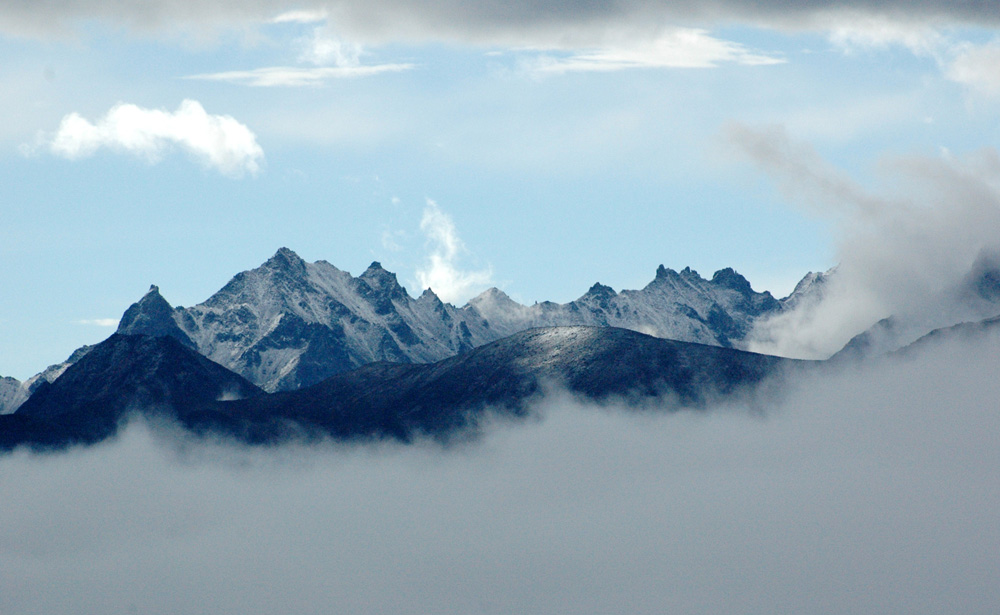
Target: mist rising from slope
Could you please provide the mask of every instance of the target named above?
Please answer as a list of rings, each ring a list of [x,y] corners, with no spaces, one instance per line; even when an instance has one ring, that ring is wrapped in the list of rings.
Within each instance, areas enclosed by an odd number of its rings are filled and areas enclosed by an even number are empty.
[[[758,322],[749,340],[752,351],[804,358],[827,358],[852,338],[885,317],[894,316],[902,326],[913,326],[914,338],[934,328],[995,315],[1000,308],[969,295],[969,274],[986,260],[995,268],[1000,250],[1000,152],[989,147],[961,158],[945,153],[937,157],[915,155],[883,160],[878,169],[885,185],[874,193],[820,157],[812,147],[795,141],[780,127],[757,129],[733,123],[725,132],[730,143],[776,181],[785,196],[832,223],[837,243],[837,269],[819,302],[804,301],[793,310]]]
[[[762,416],[732,406],[706,413],[630,414],[587,407],[555,394],[540,405],[541,420],[495,425],[481,441],[443,450],[433,445],[312,446],[257,450],[193,443],[167,445],[139,424],[110,444],[47,457],[19,452],[0,459],[0,612],[24,614],[425,613],[857,613],[988,613],[996,609],[996,574],[1000,561],[1000,417],[996,400],[1000,399],[1000,338],[978,343],[937,345],[906,361],[886,362],[868,370],[806,375]]]

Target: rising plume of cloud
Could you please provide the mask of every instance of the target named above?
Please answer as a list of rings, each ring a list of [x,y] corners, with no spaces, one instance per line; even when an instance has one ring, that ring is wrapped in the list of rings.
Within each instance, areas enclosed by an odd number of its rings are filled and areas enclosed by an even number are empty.
[[[175,112],[158,109],[146,109],[133,104],[120,103],[111,108],[102,118],[93,123],[77,113],[66,114],[54,135],[44,138],[45,146],[52,153],[72,160],[91,156],[103,148],[128,153],[156,163],[169,150],[177,148],[187,151],[204,165],[232,177],[238,177],[248,173],[256,175],[265,156],[253,133],[248,127],[227,115],[209,115],[198,101],[184,100]]]
[[[985,149],[963,158],[946,155],[931,157],[916,155],[883,160],[879,169],[894,189],[876,194],[821,158],[810,146],[795,141],[781,127],[755,128],[734,124],[727,128],[728,142],[775,180],[787,199],[806,206],[812,214],[828,219],[834,227],[839,265],[819,302],[806,302],[790,312],[761,322],[754,331],[752,348],[759,351],[808,358],[824,358],[882,318],[894,316],[926,328],[989,316],[994,306],[966,302],[968,278],[978,261],[1000,252],[1000,156],[995,149]]]
[[[55,455],[0,455],[0,519],[0,611],[5,613],[186,615],[304,613],[368,614],[605,613],[663,614],[768,613],[927,615],[992,612],[996,605],[1000,455],[996,445],[1000,424],[995,402],[1000,397],[999,342],[995,339],[967,345],[945,344],[911,359],[837,373],[804,375],[759,414],[738,406],[675,414],[596,408],[554,395],[539,403],[534,419],[488,427],[482,440],[445,450],[430,444],[321,444],[251,449],[187,440],[167,440],[136,424],[114,442]]]
[[[422,289],[430,288],[444,301],[453,303],[465,301],[477,292],[484,290],[492,281],[492,272],[489,268],[480,270],[464,270],[459,267],[460,259],[467,250],[458,235],[453,219],[440,208],[435,201],[428,199],[420,224],[421,231],[425,234],[430,251],[427,261],[416,273],[418,283]]]

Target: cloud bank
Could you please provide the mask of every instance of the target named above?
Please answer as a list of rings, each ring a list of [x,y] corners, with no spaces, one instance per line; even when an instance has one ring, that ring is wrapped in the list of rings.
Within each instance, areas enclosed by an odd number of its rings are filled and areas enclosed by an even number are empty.
[[[280,447],[255,451],[193,442],[166,444],[137,424],[115,443],[54,456],[16,454],[0,458],[0,612],[55,615],[274,613],[457,613],[773,613],[921,615],[994,612],[996,601],[995,571],[1000,563],[1000,487],[998,339],[983,343],[940,346],[909,361],[884,364],[871,369],[805,377],[761,415],[734,408],[697,413],[635,415],[587,407],[554,396],[541,405],[539,420],[491,428],[483,440],[450,450],[418,445]]]
[[[734,123],[725,130],[728,140],[743,155],[773,178],[787,198],[835,224],[838,266],[820,302],[806,302],[790,312],[757,324],[751,347],[757,351],[807,358],[825,358],[883,317],[894,316],[914,327],[914,336],[938,327],[994,315],[998,306],[969,296],[970,274],[977,266],[987,266],[1000,251],[1000,153],[990,147],[961,158],[946,154],[935,158],[916,155],[883,160],[879,168],[890,188],[881,193],[874,193],[822,159],[810,146],[793,141],[782,127],[752,128]]]
[[[489,268],[481,270],[466,271],[459,268],[460,258],[466,249],[450,216],[440,209],[435,201],[428,199],[421,221],[420,228],[427,238],[431,250],[426,264],[416,272],[418,283],[422,289],[430,288],[445,302],[457,303],[466,301],[474,294],[483,290],[492,282],[492,272]]]
[[[192,76],[260,87],[313,85],[337,78],[365,76],[411,69],[408,63],[386,63],[367,66],[349,62],[367,45],[446,43],[547,52],[526,63],[536,73],[624,70],[628,68],[706,67],[726,63],[755,65],[782,62],[780,57],[707,34],[713,28],[740,26],[795,32],[819,32],[848,49],[902,45],[918,54],[936,58],[948,78],[994,95],[998,79],[989,62],[995,43],[984,46],[950,39],[947,32],[963,28],[1000,28],[1000,15],[989,2],[876,0],[786,2],[779,0],[722,0],[670,2],[659,0],[623,0],[609,4],[579,0],[465,1],[457,0],[307,0],[290,4],[287,0],[117,0],[51,0],[43,4],[18,0],[0,5],[0,32],[15,36],[44,37],[71,35],[84,24],[95,21],[125,26],[135,32],[196,31],[202,36],[233,29],[244,30],[277,25],[318,25],[313,36],[298,40],[305,50],[299,59],[325,65],[314,68],[279,66],[205,73]]]
[[[999,26],[1000,16],[990,2],[929,0],[916,3],[905,0],[860,0],[844,1],[814,0],[792,3],[782,0],[717,0],[668,2],[660,0],[622,0],[615,2],[592,2],[584,0],[481,0],[473,3],[456,0],[309,0],[292,3],[282,0],[116,0],[51,0],[42,4],[25,0],[14,0],[0,6],[0,29],[14,35],[44,35],[77,22],[96,19],[125,24],[136,29],[218,26],[279,21],[303,23],[325,16],[351,37],[370,42],[448,40],[479,44],[537,44],[544,39],[551,44],[561,41],[571,46],[592,46],[609,32],[627,30],[638,32],[671,24],[699,22],[713,25],[738,23],[795,29],[827,30],[831,24],[869,23],[875,20],[908,24]]]
[[[184,100],[174,113],[157,109],[146,109],[132,104],[120,103],[111,108],[107,114],[93,123],[74,112],[65,116],[55,134],[47,139],[47,147],[52,153],[72,160],[91,156],[102,148],[125,152],[155,162],[162,158],[164,153],[175,147],[185,150],[207,167],[213,168],[227,176],[238,177],[247,173],[256,174],[260,169],[264,154],[252,131],[229,115],[209,115],[198,101]]]

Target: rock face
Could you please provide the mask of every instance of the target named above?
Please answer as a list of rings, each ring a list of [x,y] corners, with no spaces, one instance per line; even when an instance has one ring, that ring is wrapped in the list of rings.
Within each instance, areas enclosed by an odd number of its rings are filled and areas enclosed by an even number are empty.
[[[67,360],[57,364],[51,365],[41,372],[21,383],[13,378],[0,378],[0,415],[12,413],[36,390],[44,384],[53,382],[71,365],[87,354],[94,347],[88,344],[75,350]]]
[[[598,283],[578,300],[565,304],[547,302],[525,307],[493,287],[460,308],[444,303],[429,289],[415,299],[377,261],[356,278],[324,261],[308,263],[284,247],[259,268],[240,273],[204,303],[188,308],[171,308],[155,286],[123,316],[118,332],[125,334],[169,335],[270,391],[292,390],[318,382],[332,375],[377,361],[420,363],[434,362],[533,327],[578,325],[622,327],[667,338],[730,347],[738,345],[757,317],[783,308],[769,293],[755,293],[745,279],[730,268],[719,271],[708,281],[689,268],[678,273],[660,266],[653,281],[642,290],[617,292]]]
[[[0,377],[0,414],[8,414],[13,412],[28,397],[27,387],[17,379],[8,377]]]

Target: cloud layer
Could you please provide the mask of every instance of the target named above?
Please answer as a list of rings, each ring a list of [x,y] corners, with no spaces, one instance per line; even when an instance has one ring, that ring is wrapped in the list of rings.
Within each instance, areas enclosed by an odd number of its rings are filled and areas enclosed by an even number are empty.
[[[75,112],[65,116],[56,132],[46,143],[52,153],[72,160],[90,156],[103,148],[129,153],[156,163],[167,151],[175,147],[185,150],[206,166],[232,177],[258,173],[264,154],[252,131],[229,115],[209,115],[198,101],[184,100],[174,113],[157,109],[146,109],[132,104],[118,103],[104,116],[93,123]]]
[[[606,4],[581,0],[484,0],[472,3],[459,0],[306,0],[292,4],[284,0],[149,0],[52,0],[43,4],[22,0],[4,3],[0,11],[0,23],[6,32],[20,35],[46,33],[82,20],[101,19],[148,29],[180,25],[190,27],[270,21],[280,16],[286,21],[309,21],[325,15],[343,31],[370,40],[459,40],[477,43],[523,44],[544,39],[554,43],[560,40],[577,47],[586,38],[590,47],[608,31],[628,29],[638,32],[653,27],[689,22],[764,25],[825,30],[833,23],[870,22],[875,18],[887,21],[939,25],[1000,25],[1000,16],[990,2],[929,0],[915,3],[904,0],[809,1],[792,3],[782,0],[720,0],[667,2],[660,0],[623,0]]]
[[[1000,458],[998,339],[982,344],[946,345],[908,361],[866,370],[804,377],[762,416],[737,408],[671,415],[635,415],[583,406],[554,396],[539,407],[541,419],[489,429],[484,440],[456,448],[330,445],[251,451],[193,443],[167,444],[135,425],[116,443],[54,456],[16,454],[0,458],[0,612],[53,615],[275,613],[594,613],[773,613],[927,615],[949,612],[990,613],[995,607],[995,571],[1000,563]]]

